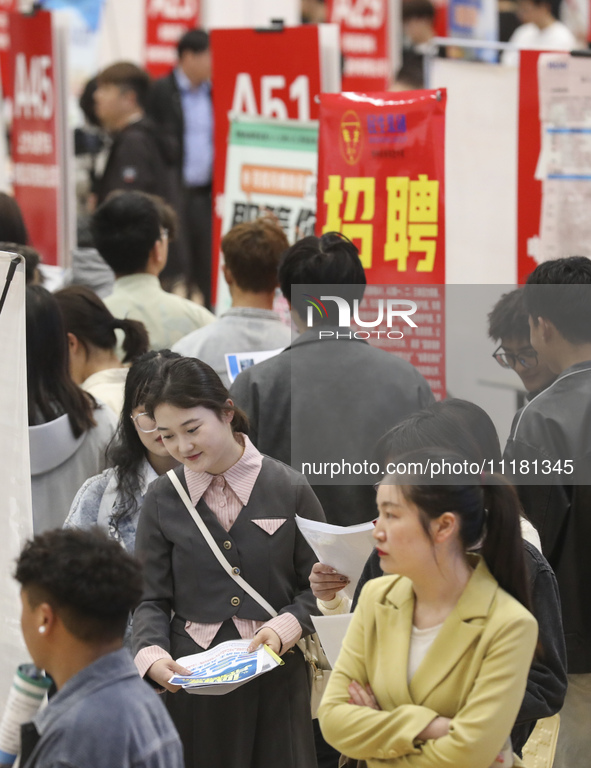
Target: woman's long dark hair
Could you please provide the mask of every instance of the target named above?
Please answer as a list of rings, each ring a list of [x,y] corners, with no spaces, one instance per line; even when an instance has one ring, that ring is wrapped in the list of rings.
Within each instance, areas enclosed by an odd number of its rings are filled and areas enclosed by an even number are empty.
[[[447,512],[454,512],[460,519],[460,540],[465,552],[480,546],[482,555],[490,571],[501,587],[527,608],[531,610],[531,599],[520,526],[520,502],[514,487],[500,475],[466,471],[465,456],[445,449],[432,448],[415,451],[396,457],[396,474],[388,476],[383,482],[397,484],[406,499],[418,508],[424,529],[429,534],[429,522]],[[447,471],[437,475],[434,481],[417,467],[444,466],[443,461],[447,464]],[[477,462],[473,462],[473,469],[479,470]]]
[[[234,415],[231,423],[232,431],[248,434],[248,420],[243,411],[235,406],[229,406],[225,403],[229,398],[229,393],[213,368],[200,360],[194,358],[184,357],[180,359],[167,361],[153,381],[145,402],[147,412],[153,416],[155,408],[160,404],[167,403],[181,409],[187,409],[201,406],[213,410],[220,419],[224,412],[233,411]]]
[[[27,368],[28,418],[30,427],[51,421],[62,415],[67,413],[73,434],[77,438],[97,424],[92,413],[97,404],[92,396],[80,389],[71,378],[69,370],[67,338],[60,309],[54,296],[41,286],[27,286],[26,291],[26,346]]]
[[[161,370],[168,362],[179,359],[181,356],[168,350],[148,352],[135,361],[130,368],[126,379],[123,405],[117,431],[107,451],[107,458],[114,468],[117,481],[117,488],[121,503],[119,512],[114,521],[116,527],[123,518],[134,514],[137,509],[136,497],[139,486],[139,469],[146,456],[146,450],[139,437],[132,419],[132,411],[139,406],[144,406],[151,380],[159,376]]]
[[[85,348],[87,354],[91,345],[103,350],[115,350],[117,341],[114,329],[121,329],[125,335],[122,347],[125,354],[122,362],[131,362],[148,351],[149,345],[148,334],[142,322],[126,319],[118,319],[114,317],[104,303],[95,293],[85,286],[70,286],[55,293],[56,298],[60,306],[64,320],[66,332],[74,334]]]

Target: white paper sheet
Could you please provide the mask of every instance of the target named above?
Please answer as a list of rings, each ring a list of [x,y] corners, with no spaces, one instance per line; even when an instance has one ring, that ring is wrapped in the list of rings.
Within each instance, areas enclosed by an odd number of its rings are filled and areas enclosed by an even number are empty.
[[[346,614],[330,616],[311,616],[313,623],[323,649],[332,668],[334,668],[342,646],[343,640],[347,631],[353,615],[351,612]]]
[[[310,520],[296,516],[296,522],[301,532],[311,547],[321,563],[332,566],[338,572],[349,577],[350,582],[343,592],[348,598],[353,598],[356,586],[364,566],[374,547],[374,540],[372,535],[374,528],[373,522],[347,527],[337,526]]]

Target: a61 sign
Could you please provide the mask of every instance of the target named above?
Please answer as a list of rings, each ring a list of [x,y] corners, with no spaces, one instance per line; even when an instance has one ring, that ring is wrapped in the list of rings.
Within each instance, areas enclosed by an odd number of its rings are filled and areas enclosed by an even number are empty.
[[[257,100],[253,83],[253,77],[248,72],[241,72],[236,77],[232,106],[232,112],[281,119],[287,119],[291,116],[299,120],[310,120],[310,93],[309,78],[305,75],[298,75],[287,88],[286,79],[283,75],[265,75],[260,77],[259,86],[260,99]],[[297,106],[297,113],[293,115],[292,103]]]

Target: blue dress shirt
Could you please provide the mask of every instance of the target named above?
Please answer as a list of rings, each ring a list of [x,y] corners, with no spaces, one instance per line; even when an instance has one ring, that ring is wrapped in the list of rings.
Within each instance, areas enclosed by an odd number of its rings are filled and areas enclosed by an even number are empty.
[[[195,88],[181,69],[177,68],[174,73],[179,88],[183,112],[184,126],[183,179],[186,186],[204,186],[211,183],[213,158],[213,114],[211,98],[211,87],[209,83],[205,82]]]

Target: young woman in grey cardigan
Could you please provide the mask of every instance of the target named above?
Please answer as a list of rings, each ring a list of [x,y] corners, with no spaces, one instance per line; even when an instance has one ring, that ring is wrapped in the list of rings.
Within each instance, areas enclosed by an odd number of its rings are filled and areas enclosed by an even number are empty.
[[[258,452],[246,435],[247,420],[233,404],[215,371],[200,360],[185,358],[168,362],[153,383],[145,404],[172,456],[182,463],[175,473],[231,566],[270,603],[278,614],[274,619],[224,571],[166,475],[154,482],[146,495],[137,531],[136,554],[144,564],[145,594],[134,615],[133,648],[139,672],[158,687],[167,689],[167,705],[183,741],[186,768],[206,765],[210,768],[306,768],[316,764],[305,661],[295,642],[313,631],[310,613],[317,612],[307,577],[316,558],[296,527],[295,515],[324,521],[323,509],[304,478],[289,467]],[[224,695],[191,695],[167,682],[173,673],[184,670],[174,660],[231,639],[251,639],[251,649],[264,642],[283,657],[284,665]]]
[[[139,358],[129,370],[125,385],[123,407],[115,439],[108,449],[109,462],[112,466],[87,480],[77,493],[63,527],[70,528],[90,529],[97,525],[122,544],[129,553],[134,553],[136,529],[142,503],[150,483],[177,463],[164,446],[161,438],[156,431],[156,425],[145,413],[144,399],[150,382],[164,364],[171,359],[178,359],[179,355],[166,350],[158,352],[150,351]]]

